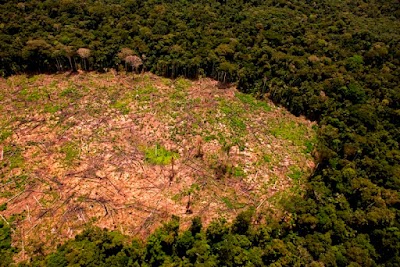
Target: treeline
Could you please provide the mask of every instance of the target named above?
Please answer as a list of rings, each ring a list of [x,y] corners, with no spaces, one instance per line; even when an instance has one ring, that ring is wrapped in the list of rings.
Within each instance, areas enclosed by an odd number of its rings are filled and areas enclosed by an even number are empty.
[[[171,1],[152,0],[54,1],[29,0],[24,2],[8,1],[0,5],[0,71],[2,75],[26,72],[50,72],[80,69],[102,71],[112,68],[131,71],[147,70],[170,77],[184,76],[194,78],[201,76],[213,77],[222,82],[237,82],[240,90],[262,96],[267,95],[275,102],[285,106],[296,115],[303,114],[319,122],[319,143],[316,154],[318,166],[308,183],[305,197],[286,204],[292,215],[290,221],[253,228],[244,233],[237,233],[229,226],[219,226],[215,239],[208,234],[214,226],[195,234],[191,232],[187,247],[179,234],[169,230],[160,230],[147,240],[146,249],[130,247],[124,253],[133,249],[152,266],[176,262],[196,264],[198,255],[212,258],[207,266],[221,266],[246,265],[248,261],[240,261],[243,253],[254,258],[249,266],[289,266],[313,264],[317,266],[397,266],[400,261],[400,149],[400,3],[396,0],[356,1],[352,0],[292,1],[279,0]],[[52,257],[68,257],[67,247],[81,241],[82,236],[61,247]],[[96,238],[112,235],[104,232],[84,242],[96,252]],[[187,250],[173,250],[177,242]],[[220,262],[225,251],[230,262]],[[187,254],[194,247],[202,253]],[[154,263],[146,256],[153,251]]]
[[[256,230],[251,227],[252,210],[249,210],[240,214],[230,226],[223,220],[215,221],[204,230],[199,218],[194,219],[189,229],[183,232],[179,231],[179,220],[176,216],[168,223],[151,235],[144,244],[140,239],[128,242],[126,237],[117,232],[111,232],[97,228],[86,230],[75,238],[58,247],[57,251],[45,257],[38,257],[29,265],[34,266],[135,266],[254,266],[262,266],[268,264],[273,264],[276,259],[280,258],[284,259],[284,264],[292,266],[299,264],[306,264],[311,258],[306,252],[294,254],[295,247],[286,248],[283,240],[279,239],[279,232],[270,225]]]

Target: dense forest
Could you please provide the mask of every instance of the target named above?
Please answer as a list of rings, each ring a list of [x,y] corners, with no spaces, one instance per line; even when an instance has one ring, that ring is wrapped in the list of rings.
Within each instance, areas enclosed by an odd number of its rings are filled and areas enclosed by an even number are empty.
[[[179,232],[179,220],[175,218],[144,241],[127,244],[122,234],[95,229],[88,230],[60,247],[51,255],[40,255],[30,264],[56,266],[72,264],[76,266],[309,266],[399,266],[400,260],[400,58],[400,3],[396,0],[332,0],[310,1],[259,0],[189,1],[152,0],[52,1],[27,0],[23,1],[1,1],[0,8],[0,74],[6,76],[14,74],[85,70],[102,72],[110,69],[134,71],[151,71],[162,76],[195,78],[203,76],[213,77],[222,83],[235,82],[241,91],[259,96],[267,96],[296,115],[304,115],[319,123],[318,144],[315,154],[318,165],[313,175],[309,178],[304,196],[287,203],[286,208],[292,216],[279,222],[266,218],[264,225],[252,226],[252,210],[241,213],[231,225],[220,219],[204,229],[196,218],[188,231]],[[14,252],[10,239],[10,227],[0,222],[0,265],[8,265]]]

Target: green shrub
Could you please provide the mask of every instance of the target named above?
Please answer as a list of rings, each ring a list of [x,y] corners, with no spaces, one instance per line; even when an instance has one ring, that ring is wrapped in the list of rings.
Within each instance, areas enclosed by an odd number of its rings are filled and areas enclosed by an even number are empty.
[[[145,160],[150,163],[152,164],[159,165],[166,165],[170,164],[173,158],[178,158],[179,154],[171,151],[169,151],[164,147],[157,143],[154,147],[148,148],[145,151]]]

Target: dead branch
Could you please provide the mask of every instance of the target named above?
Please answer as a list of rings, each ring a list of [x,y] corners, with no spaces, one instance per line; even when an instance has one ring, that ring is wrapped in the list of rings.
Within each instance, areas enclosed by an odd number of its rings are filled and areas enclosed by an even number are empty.
[[[28,215],[28,219],[31,224],[31,219],[29,206],[27,205],[26,204]]]
[[[98,198],[99,199],[95,198],[85,197],[85,201],[98,203],[99,204],[104,208],[105,212],[104,218],[105,217],[109,214],[110,214],[109,208],[108,208],[107,204],[109,201],[102,197]]]
[[[33,197],[35,200],[39,205],[39,206],[43,208],[43,206],[34,195]]]
[[[263,199],[265,200],[262,200],[259,204],[256,209],[257,210],[264,204],[267,199]]]
[[[52,208],[47,209],[40,214],[39,213],[38,219],[40,219],[44,216],[51,211],[55,212],[64,205],[68,202],[69,202],[70,198],[71,200],[75,194],[76,193],[72,193],[68,198],[61,203],[58,207]]]
[[[9,226],[10,224],[9,223],[4,216],[0,214],[0,216]]]
[[[21,195],[27,191],[28,190],[23,190],[23,191],[17,194],[6,201],[5,203],[9,203],[10,202]]]
[[[154,214],[157,209],[156,207],[157,207],[162,198],[160,198],[157,202],[154,208],[149,215],[145,220],[137,232],[137,234],[143,229],[148,227],[151,223],[151,219],[154,215]]]
[[[186,212],[184,213],[188,214],[192,214],[193,212],[191,208],[191,194],[189,191],[188,196],[188,201],[186,207]]]
[[[171,164],[171,172],[169,178],[169,184],[170,186],[172,182],[175,175],[174,166],[174,157],[172,157]]]
[[[38,222],[30,228],[26,233],[27,235],[29,233],[41,223],[39,222]]]

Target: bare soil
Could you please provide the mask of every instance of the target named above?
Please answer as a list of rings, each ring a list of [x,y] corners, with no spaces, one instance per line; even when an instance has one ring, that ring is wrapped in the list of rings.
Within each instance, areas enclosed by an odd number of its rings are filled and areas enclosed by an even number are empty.
[[[148,73],[140,75],[81,73],[76,75],[60,74],[56,75],[16,76],[0,80],[0,202],[8,206],[0,215],[12,226],[14,244],[21,249],[20,260],[36,254],[74,236],[87,226],[92,225],[118,230],[125,234],[145,237],[173,215],[179,215],[185,228],[194,216],[200,216],[205,224],[216,218],[224,217],[230,220],[245,208],[254,207],[259,214],[272,211],[281,216],[280,199],[301,193],[301,183],[313,171],[314,165],[310,147],[315,141],[314,124],[301,117],[297,117],[265,100],[260,101],[240,93],[234,87],[219,89],[216,81],[205,79],[194,81],[182,79],[170,80]],[[151,163],[146,157],[146,151],[163,147],[175,155],[164,165]]]

